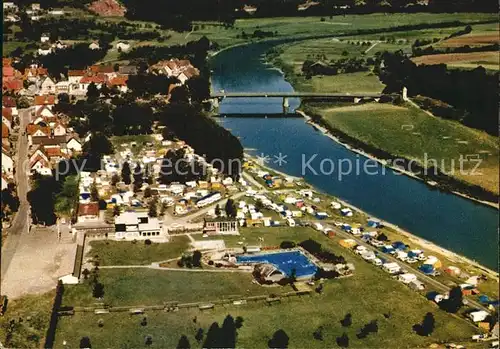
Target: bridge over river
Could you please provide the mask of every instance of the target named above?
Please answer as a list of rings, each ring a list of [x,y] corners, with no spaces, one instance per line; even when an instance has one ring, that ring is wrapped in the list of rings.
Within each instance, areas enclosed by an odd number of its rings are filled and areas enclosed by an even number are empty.
[[[302,98],[324,100],[351,101],[357,103],[362,100],[377,100],[384,95],[380,93],[357,92],[351,93],[332,93],[310,92],[234,92],[229,92],[222,91],[218,92],[212,92],[210,97],[214,104],[214,107],[218,107],[218,102],[226,98],[282,98],[283,102],[282,104],[284,108],[289,108],[289,98]]]

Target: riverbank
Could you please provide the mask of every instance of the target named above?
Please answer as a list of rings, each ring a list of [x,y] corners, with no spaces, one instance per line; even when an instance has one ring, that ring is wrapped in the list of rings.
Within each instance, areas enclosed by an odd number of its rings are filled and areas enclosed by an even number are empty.
[[[403,229],[398,226],[377,217],[376,216],[340,199],[322,191],[308,183],[302,178],[300,178],[306,185],[315,191],[327,197],[332,201],[336,201],[358,213],[366,219],[370,218],[376,218],[380,220],[383,225],[390,228],[402,237],[404,237],[423,249],[439,254],[447,258],[452,263],[462,263],[470,266],[479,269],[478,273],[485,273],[498,283],[499,281],[499,273],[496,271],[457,253],[444,248],[430,241],[415,235]],[[260,167],[279,174],[285,177],[292,177],[296,179],[300,179],[297,177],[291,176],[281,171],[278,171],[271,167],[259,164]],[[246,154],[245,155],[258,163],[258,159],[256,157]],[[361,151],[361,155],[366,156]],[[317,127],[322,128],[319,125]]]
[[[449,175],[436,166],[420,165],[421,161],[418,154],[414,154],[415,146],[408,145],[408,134],[401,134],[401,126],[412,122],[405,122],[413,117],[401,115],[401,120],[394,119],[399,131],[398,135],[393,135],[393,139],[398,141],[368,144],[359,137],[376,139],[372,131],[363,133],[363,126],[357,126],[359,132],[353,134],[349,131],[341,130],[329,124],[322,112],[322,107],[318,106],[314,114],[310,114],[308,120],[314,119],[315,127],[322,126],[328,130],[329,137],[346,148],[376,161],[414,179],[418,179],[435,189],[454,194],[494,208],[499,209],[498,196],[491,188],[497,177],[493,168],[491,159],[482,162],[485,167],[478,170],[488,172],[481,178],[472,175],[476,167],[465,170],[470,171],[471,175],[461,175],[462,168],[450,168],[455,175]],[[333,90],[340,88],[345,88],[347,92],[368,88],[372,92],[381,92],[383,86],[374,74],[364,73],[338,74],[332,77],[328,76],[318,80],[314,80],[311,86],[304,86],[305,81],[312,81],[299,76],[295,69],[282,59],[283,50],[278,48],[267,53],[265,65],[271,64],[282,73],[286,81],[296,88],[316,91]],[[463,146],[453,152],[449,151],[449,146],[441,148],[432,146],[444,141],[431,134],[427,135],[424,129],[420,134],[425,135],[422,141],[426,147],[421,149],[424,154],[430,153],[432,159],[439,159],[453,164],[459,162],[460,154],[476,154],[479,145],[474,146],[477,138],[468,134],[474,131],[462,126],[458,129],[439,118],[426,121],[435,123],[431,129],[441,128],[460,139],[460,143],[471,143],[471,146]],[[398,163],[405,168],[388,166],[390,161],[398,158]],[[404,155],[394,155],[394,150],[401,154],[400,148],[406,148]],[[302,108],[306,109],[310,106],[302,100]],[[339,77],[354,75],[345,81]],[[428,126],[420,117],[416,121]],[[329,108],[325,111],[331,112],[335,109]]]
[[[382,165],[407,176],[425,183],[431,187],[451,193],[473,201],[485,205],[498,209],[500,208],[499,203],[484,200],[464,193],[457,190],[451,190],[447,188],[438,187],[440,183],[427,180],[410,171],[404,169],[400,167],[396,167],[389,164],[387,160],[381,159],[370,153],[354,146],[348,142],[344,141],[332,134],[330,129],[323,126],[313,121],[313,119],[302,110],[296,110],[296,112],[304,117],[307,123],[315,127],[328,137],[337,143],[343,146],[351,151],[375,161]],[[411,160],[405,159],[407,161]]]

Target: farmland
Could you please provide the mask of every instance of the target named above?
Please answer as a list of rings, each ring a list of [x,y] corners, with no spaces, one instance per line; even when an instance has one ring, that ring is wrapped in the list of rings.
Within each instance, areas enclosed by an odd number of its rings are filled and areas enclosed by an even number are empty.
[[[416,64],[426,64],[430,65],[435,64],[445,64],[449,67],[462,68],[475,68],[479,66],[495,71],[498,70],[498,64],[500,56],[498,51],[489,51],[485,52],[457,53],[426,55],[424,56],[416,57],[412,59]]]

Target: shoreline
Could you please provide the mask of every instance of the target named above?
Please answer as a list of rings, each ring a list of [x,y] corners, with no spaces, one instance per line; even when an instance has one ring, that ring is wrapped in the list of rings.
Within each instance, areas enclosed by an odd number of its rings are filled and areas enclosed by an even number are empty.
[[[355,153],[366,157],[377,162],[383,166],[390,168],[395,171],[422,182],[431,187],[436,187],[432,180],[428,181],[409,171],[388,165],[388,162],[353,146],[346,142],[342,142],[339,138],[335,136],[326,128],[313,121],[312,118],[303,111],[297,108],[295,112],[305,118],[307,123],[313,126],[319,130],[325,135],[337,143],[343,146],[347,149]],[[438,187],[441,191],[455,195],[495,209],[500,211],[500,202],[496,202],[480,199],[451,188],[446,188]],[[278,70],[283,76],[285,80],[294,88],[293,79],[292,80],[279,64],[275,58],[266,57],[265,62]],[[464,182],[465,186],[470,184]],[[454,178],[449,176],[453,180],[457,180]],[[434,183],[438,184],[441,182],[434,182]]]
[[[318,189],[309,183],[303,178],[289,175],[283,172],[279,172],[268,166],[259,164],[260,167],[276,172],[284,176],[300,179],[308,186],[314,190],[333,199],[359,213],[368,217],[372,217],[380,220],[387,227],[391,228],[411,241],[414,242],[431,251],[438,252],[447,258],[452,262],[459,262],[468,264],[486,273],[490,274],[489,276],[494,278],[499,283],[499,272],[492,269],[464,256],[440,246],[435,243],[411,233],[398,226],[367,212],[337,197]],[[244,154],[249,156],[252,160],[256,161],[255,156]]]
[[[375,161],[380,164],[395,171],[405,175],[413,179],[418,180],[432,187],[435,187],[431,183],[409,171],[396,167],[389,165],[385,160],[377,158],[377,157],[362,150],[354,147],[347,143],[342,141],[337,137],[332,134],[328,129],[314,122],[311,117],[301,110],[297,109],[295,112],[303,116],[307,123],[321,131],[323,134],[335,142],[341,145],[347,149],[355,153]],[[475,202],[481,204],[494,208],[498,210],[500,209],[499,203],[495,203],[479,199],[455,190],[439,189],[448,193],[456,195]]]

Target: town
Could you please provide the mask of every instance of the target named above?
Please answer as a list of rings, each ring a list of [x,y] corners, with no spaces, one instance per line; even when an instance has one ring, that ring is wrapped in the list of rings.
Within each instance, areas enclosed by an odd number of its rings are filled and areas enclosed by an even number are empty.
[[[475,348],[498,347],[498,270],[487,263],[416,232],[409,233],[406,225],[385,218],[376,209],[388,200],[352,178],[334,183],[331,188],[291,167],[280,168],[300,153],[297,137],[307,138],[304,127],[320,141],[304,145],[318,152],[333,146],[372,158],[371,148],[349,133],[350,121],[339,121],[327,113],[357,113],[351,109],[398,111],[437,119],[437,102],[422,103],[423,96],[411,94],[417,85],[383,90],[370,89],[381,82],[392,88],[396,73],[388,70],[416,53],[405,49],[410,39],[430,30],[443,41],[465,39],[477,29],[498,32],[498,24],[490,8],[475,12],[460,8],[454,13],[425,13],[434,2],[413,4],[421,9],[415,13],[385,13],[388,23],[381,20],[378,7],[360,15],[343,1],[327,12],[324,1],[291,2],[283,8],[278,24],[274,7],[256,3],[220,5],[217,9],[178,15],[184,4],[162,19],[135,1],[96,0],[76,5],[71,1],[53,0],[49,3],[4,2],[4,56],[2,62],[2,240],[0,310],[0,347],[175,347],[179,348],[292,347],[402,347]],[[437,190],[435,186],[460,193],[455,199],[499,213],[488,201],[494,191],[490,180],[445,177],[442,173],[423,178],[404,168],[392,168],[434,195],[454,196]],[[321,51],[333,44],[338,60],[330,60],[293,46],[309,44]],[[491,153],[497,150],[482,133],[481,155],[490,167]],[[280,141],[267,132],[278,132],[282,121],[294,126],[284,132]],[[453,215],[450,209],[437,205],[438,215]],[[279,151],[289,137],[289,158]],[[388,183],[371,181],[372,185],[395,191]],[[261,115],[256,117],[251,108],[268,108]],[[424,221],[428,218],[415,211],[412,219]],[[356,74],[357,82],[336,82]],[[395,40],[378,40],[381,35],[395,35]],[[258,47],[256,57],[249,61],[252,47]],[[369,209],[357,202],[369,198]],[[322,22],[325,32],[313,32]],[[257,90],[248,81],[266,86]],[[355,195],[344,189],[354,185]],[[413,186],[408,195],[419,196]],[[390,166],[378,156],[378,164]],[[391,203],[396,216],[398,202]],[[483,46],[492,44],[485,35]],[[275,155],[274,162],[264,154]]]

